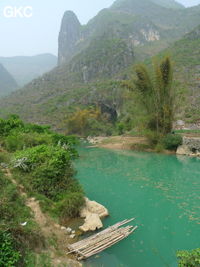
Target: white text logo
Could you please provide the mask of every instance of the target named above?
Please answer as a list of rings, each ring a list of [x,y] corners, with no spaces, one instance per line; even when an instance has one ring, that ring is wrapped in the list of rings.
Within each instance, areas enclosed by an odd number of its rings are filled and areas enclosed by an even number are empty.
[[[6,6],[4,9],[3,14],[4,12],[4,17],[9,18],[31,18],[33,15],[33,8],[30,6],[19,6],[21,7]]]

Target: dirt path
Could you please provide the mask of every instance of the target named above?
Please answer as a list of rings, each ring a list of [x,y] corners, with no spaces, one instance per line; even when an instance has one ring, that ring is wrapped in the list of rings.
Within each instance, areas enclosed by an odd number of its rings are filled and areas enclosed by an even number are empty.
[[[31,210],[34,216],[36,222],[39,226],[44,237],[45,237],[46,243],[46,248],[45,252],[49,254],[51,258],[51,262],[53,267],[61,266],[64,267],[64,266],[69,267],[80,267],[83,265],[71,259],[67,258],[66,253],[67,244],[69,243],[69,238],[63,230],[62,230],[60,225],[56,224],[55,223],[49,216],[43,213],[40,207],[39,202],[34,198],[28,198],[28,197],[23,186],[18,184],[16,180],[13,177],[9,169],[6,169],[5,172],[6,176],[19,188],[19,191],[22,196],[26,198],[26,204]],[[39,266],[37,267],[41,267],[43,266]]]

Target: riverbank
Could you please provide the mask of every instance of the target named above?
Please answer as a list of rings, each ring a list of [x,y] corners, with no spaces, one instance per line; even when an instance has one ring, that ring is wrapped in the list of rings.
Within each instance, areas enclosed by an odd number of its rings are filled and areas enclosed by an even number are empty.
[[[200,136],[196,134],[191,133],[191,134],[187,133],[189,134],[182,134],[183,141],[182,145],[178,147],[177,151],[167,150],[157,151],[159,150],[154,149],[150,146],[147,138],[142,136],[134,136],[136,137],[128,136],[118,136],[102,137],[98,137],[88,138],[87,141],[94,147],[104,148],[114,150],[131,150],[135,151],[154,152],[161,152],[165,154],[176,154],[181,155],[196,156],[200,156]]]
[[[94,146],[104,148],[118,150],[134,150],[134,147],[143,148],[148,147],[148,142],[147,138],[143,137],[138,137],[140,136],[135,137],[127,136],[111,136],[109,137],[99,137],[89,138],[87,139],[90,144]]]
[[[154,152],[159,152],[152,148],[151,148],[146,137],[140,136],[134,136],[136,137],[128,136],[112,136],[108,137],[99,137],[89,138],[88,140],[92,147],[96,147],[114,150],[130,150],[135,151]],[[162,153],[169,154],[175,154],[175,151],[163,150]]]

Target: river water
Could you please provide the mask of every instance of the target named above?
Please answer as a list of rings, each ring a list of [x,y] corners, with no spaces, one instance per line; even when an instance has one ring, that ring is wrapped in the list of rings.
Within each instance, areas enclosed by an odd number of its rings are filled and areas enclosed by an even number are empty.
[[[88,267],[161,267],[168,266],[173,267],[177,266],[176,251],[184,249],[192,249],[200,247],[200,158],[179,157],[172,155],[166,155],[151,153],[124,151],[114,151],[97,148],[80,148],[80,159],[76,160],[77,177],[83,186],[87,196],[92,200],[99,202],[107,207],[111,216],[104,220],[104,227],[108,226],[125,219],[135,217],[134,225],[138,225],[136,232],[124,240],[98,255],[91,258],[84,263]]]

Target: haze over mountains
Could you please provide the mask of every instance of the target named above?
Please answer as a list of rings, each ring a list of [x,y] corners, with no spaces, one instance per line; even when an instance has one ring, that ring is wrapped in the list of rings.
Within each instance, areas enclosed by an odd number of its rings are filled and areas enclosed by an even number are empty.
[[[58,67],[38,79],[34,80],[21,90],[0,102],[2,109],[2,114],[11,113],[18,113],[25,119],[30,121],[44,123],[51,123],[55,128],[62,127],[58,125],[65,117],[78,107],[81,108],[96,104],[102,106],[102,102],[107,108],[108,112],[119,114],[121,92],[117,80],[122,78],[126,78],[128,73],[126,68],[139,61],[156,55],[159,53],[170,53],[175,59],[176,76],[185,86],[185,71],[194,71],[195,75],[198,76],[199,64],[199,35],[194,33],[200,28],[196,28],[200,23],[200,5],[192,8],[186,8],[172,0],[143,0],[139,1],[135,0],[118,0],[109,8],[103,10],[86,25],[82,26],[76,16],[72,11],[68,11],[64,14],[59,35]],[[193,79],[194,76],[190,76],[187,82],[187,86],[193,93],[193,99],[196,94],[199,87],[198,78]],[[198,109],[198,102],[194,103],[195,113]],[[101,110],[105,110],[104,106]]]
[[[31,57],[26,56],[6,57],[0,57],[0,63],[3,64],[6,69],[7,69],[17,82],[20,87],[24,86],[25,84],[49,71],[55,67],[57,63],[57,57],[53,55],[49,54],[40,54],[42,55],[30,56]]]
[[[3,96],[4,96],[10,93],[18,88],[17,82],[15,80],[10,73],[6,70],[2,64],[0,64],[0,97]]]

